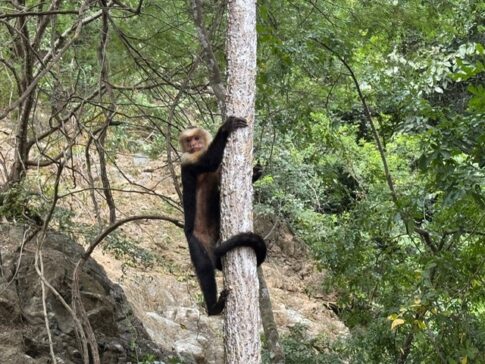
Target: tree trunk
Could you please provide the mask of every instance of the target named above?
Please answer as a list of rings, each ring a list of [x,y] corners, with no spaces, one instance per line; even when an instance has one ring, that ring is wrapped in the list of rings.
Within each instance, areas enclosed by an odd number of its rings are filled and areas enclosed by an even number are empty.
[[[227,114],[245,118],[248,122],[248,128],[238,130],[233,136],[228,144],[223,162],[221,204],[221,232],[224,240],[237,233],[253,230],[252,207],[252,143],[255,95],[256,55],[256,5],[254,0],[235,0],[228,2],[228,32],[227,43],[228,65],[228,76],[226,102]],[[251,248],[239,248],[229,252],[224,260],[224,271],[225,285],[230,291],[226,304],[224,344],[225,342],[226,363],[260,363],[261,359],[259,334],[260,320],[258,297],[258,282],[255,253]]]
[[[34,104],[36,88],[33,88],[26,98],[19,105],[19,115],[18,124],[16,132],[16,140],[14,160],[8,181],[7,186],[10,186],[19,182],[25,177],[29,152],[28,145],[28,135],[29,121],[31,117],[31,112]],[[17,30],[21,37],[17,44],[17,54],[23,58],[22,71],[22,76],[20,84],[19,94],[22,94],[29,86],[32,82],[33,78],[33,57],[32,50],[30,46],[30,37],[27,24],[27,17],[20,17],[16,25]]]
[[[266,346],[270,356],[270,362],[273,364],[285,364],[285,356],[283,348],[280,342],[276,324],[274,318],[272,306],[268,288],[264,276],[262,268],[258,266],[259,292],[259,298],[261,317],[266,340]]]

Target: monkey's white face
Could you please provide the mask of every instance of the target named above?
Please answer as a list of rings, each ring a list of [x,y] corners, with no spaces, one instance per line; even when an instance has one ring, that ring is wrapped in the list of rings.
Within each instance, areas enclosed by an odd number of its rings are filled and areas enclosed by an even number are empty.
[[[204,142],[204,138],[202,138],[199,134],[195,134],[193,135],[187,136],[184,141],[185,145],[185,150],[189,153],[195,153],[200,151],[204,149],[205,147]]]

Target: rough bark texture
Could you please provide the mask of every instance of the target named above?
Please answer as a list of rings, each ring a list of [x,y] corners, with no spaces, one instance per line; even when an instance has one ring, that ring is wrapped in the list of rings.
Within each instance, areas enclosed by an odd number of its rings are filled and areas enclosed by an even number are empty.
[[[228,76],[226,102],[227,114],[246,118],[250,127],[236,131],[228,144],[223,164],[221,201],[222,207],[221,226],[222,238],[226,239],[236,233],[253,230],[252,207],[252,125],[254,117],[256,61],[256,4],[254,0],[237,0],[228,2],[228,36],[227,40]],[[225,286],[231,290],[226,304],[225,325],[225,342],[226,362],[231,364],[244,363],[261,363],[259,332],[260,322],[258,295],[258,282],[255,253],[249,248],[240,248],[229,252],[224,263]]]

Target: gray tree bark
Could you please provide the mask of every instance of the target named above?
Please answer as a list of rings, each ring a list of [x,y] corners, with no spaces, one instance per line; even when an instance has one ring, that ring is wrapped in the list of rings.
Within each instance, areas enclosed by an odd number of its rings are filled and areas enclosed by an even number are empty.
[[[222,238],[226,239],[238,232],[253,231],[252,206],[252,143],[255,100],[256,52],[256,4],[254,0],[229,0],[228,5],[228,34],[227,39],[228,73],[226,100],[227,114],[245,118],[249,124],[248,128],[238,130],[229,141],[223,163],[221,197],[221,228]],[[226,289],[231,289],[226,303],[224,343],[227,363],[261,363],[261,345],[259,337],[260,317],[258,297],[258,280],[254,250],[247,248],[240,248],[229,252],[224,260],[224,275]]]
[[[264,276],[262,268],[258,266],[259,290],[259,300],[262,323],[266,339],[266,345],[269,352],[270,360],[271,364],[285,364],[285,357],[284,350],[280,342],[279,336],[274,318],[272,306],[269,291]]]

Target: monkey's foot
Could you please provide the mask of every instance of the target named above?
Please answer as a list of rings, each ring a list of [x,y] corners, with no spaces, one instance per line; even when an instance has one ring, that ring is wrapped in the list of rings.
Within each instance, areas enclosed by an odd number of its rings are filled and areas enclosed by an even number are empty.
[[[220,294],[219,299],[220,301],[221,299],[225,301],[229,294],[230,294],[231,290],[230,286],[229,288],[223,289]]]

